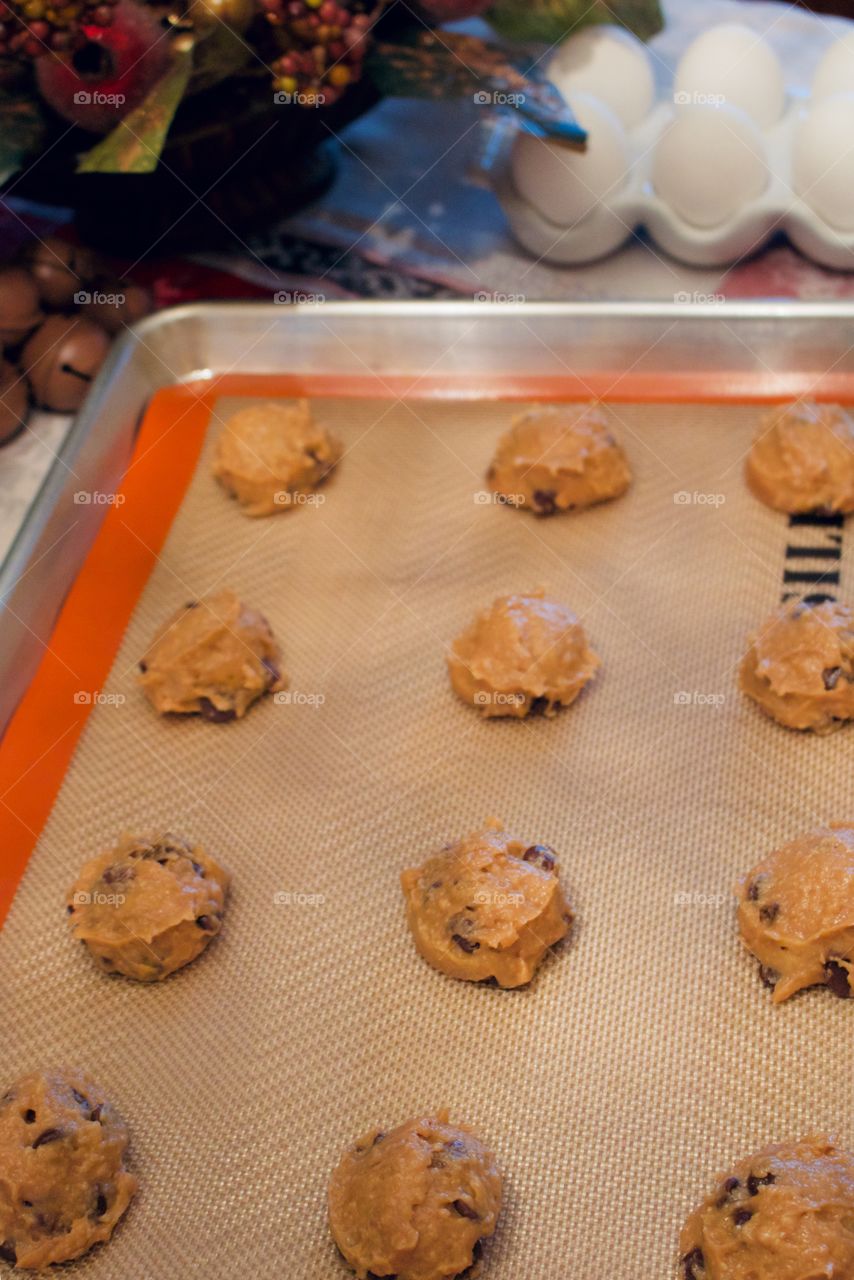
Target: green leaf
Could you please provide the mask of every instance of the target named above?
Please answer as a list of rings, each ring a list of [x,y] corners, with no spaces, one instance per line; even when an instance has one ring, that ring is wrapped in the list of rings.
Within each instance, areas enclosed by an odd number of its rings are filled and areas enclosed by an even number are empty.
[[[40,101],[31,85],[19,85],[5,84],[0,87],[0,185],[13,175],[32,156],[36,155],[43,147],[48,129],[47,120]]]
[[[553,44],[559,43],[572,33],[591,23],[620,23],[642,39],[647,40],[661,30],[664,22],[659,0],[592,0],[535,0],[496,0],[487,17],[501,37],[514,41],[538,41]]]
[[[103,140],[79,159],[77,172],[122,173],[149,173],[156,168],[174,116],[186,90],[193,68],[194,39],[187,33],[183,33],[172,41],[173,57],[169,68],[151,90],[144,101],[127,115]]]
[[[435,31],[421,29],[407,34],[395,42],[379,41],[368,58],[368,71],[380,91],[388,95],[444,99],[452,97],[466,97],[475,102],[513,108],[546,133],[571,145],[583,144],[586,137],[565,102],[539,71],[526,77],[506,50],[493,43],[445,30]]]

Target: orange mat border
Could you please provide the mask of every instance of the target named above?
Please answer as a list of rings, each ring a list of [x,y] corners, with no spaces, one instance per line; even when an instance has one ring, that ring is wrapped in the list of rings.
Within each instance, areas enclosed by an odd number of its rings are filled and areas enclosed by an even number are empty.
[[[125,502],[111,506],[60,612],[48,647],[0,745],[0,927],[4,921],[32,851],[50,813],[93,704],[74,701],[79,690],[96,693],[107,676],[134,609],[150,575],[194,474],[215,400],[224,395],[406,397],[422,399],[569,400],[596,397],[623,403],[669,403],[772,402],[806,393],[818,398],[854,402],[854,374],[832,373],[815,386],[808,375],[793,371],[785,375],[746,372],[649,374],[603,370],[586,376],[522,377],[461,378],[354,376],[231,375],[161,390],[151,400],[120,490]]]

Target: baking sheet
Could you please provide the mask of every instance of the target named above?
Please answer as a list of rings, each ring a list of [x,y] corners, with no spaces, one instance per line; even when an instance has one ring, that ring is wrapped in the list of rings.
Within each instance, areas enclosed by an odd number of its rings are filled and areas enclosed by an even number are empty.
[[[65,439],[72,421],[70,416],[33,410],[30,414],[27,429],[0,449],[0,483],[3,489],[3,503],[0,509],[0,564],[5,559],[17,533]]]
[[[780,599],[789,528],[746,494],[740,472],[757,408],[618,405],[614,411],[637,478],[624,500],[547,522],[476,498],[496,438],[514,411],[507,405],[353,400],[317,401],[317,413],[347,444],[347,454],[321,502],[266,521],[245,520],[209,478],[209,446],[132,622],[0,937],[5,1076],[57,1061],[83,1065],[108,1089],[130,1124],[141,1191],[113,1242],[67,1270],[117,1280],[228,1276],[328,1280],[348,1274],[325,1230],[325,1184],[343,1146],[367,1128],[445,1105],[493,1144],[506,1179],[506,1206],[485,1267],[492,1280],[600,1280],[605,1273],[633,1280],[673,1274],[678,1228],[719,1167],[767,1141],[827,1128],[854,1142],[848,1066],[849,1007],[816,990],[774,1010],[735,934],[730,885],[769,848],[819,821],[845,818],[854,739],[846,730],[825,740],[786,733],[737,696],[734,674],[746,634]],[[493,813],[523,837],[555,846],[578,924],[527,990],[508,992],[449,981],[421,962],[405,930],[398,872]],[[63,923],[64,892],[81,862],[122,830],[163,825],[204,841],[235,874],[224,933],[195,965],[155,989],[103,977]],[[484,722],[453,698],[444,670],[444,646],[496,593],[544,584],[582,616],[604,671],[576,705],[553,721]],[[235,725],[158,721],[134,686],[134,665],[161,619],[179,604],[225,584],[265,611],[284,648],[291,703],[266,701]],[[843,550],[841,594],[851,578]]]

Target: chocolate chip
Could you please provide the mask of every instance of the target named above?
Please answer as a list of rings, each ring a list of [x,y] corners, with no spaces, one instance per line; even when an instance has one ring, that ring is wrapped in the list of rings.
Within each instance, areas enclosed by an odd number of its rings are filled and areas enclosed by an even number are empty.
[[[764,1186],[773,1184],[776,1180],[775,1175],[770,1171],[763,1175],[751,1174],[748,1178],[747,1183],[747,1187],[750,1197],[755,1196],[760,1188]]]
[[[355,1144],[355,1151],[360,1154],[363,1154],[380,1143],[385,1139],[386,1135],[385,1131],[378,1131],[372,1138],[370,1143],[366,1146],[359,1145],[359,1143]]]
[[[104,871],[101,878],[103,882],[108,885],[128,882],[136,877],[133,868],[119,864],[113,864]]]
[[[535,490],[532,496],[535,514],[544,516],[549,515],[553,515],[557,510],[556,495],[556,491],[552,490]]]
[[[23,1119],[26,1124],[31,1124],[35,1122],[36,1118],[36,1112],[32,1109],[27,1109],[23,1114]]]
[[[741,1227],[753,1217],[753,1211],[745,1208],[737,1208],[732,1215],[733,1224],[737,1227]]]
[[[17,1255],[14,1246],[8,1242],[4,1242],[0,1244],[0,1259],[12,1266],[17,1265]]]
[[[740,1188],[741,1184],[737,1177],[731,1176],[724,1181],[722,1189],[722,1193],[718,1198],[716,1202],[716,1208],[722,1208],[733,1201],[733,1192]]]
[[[767,966],[760,966],[759,971],[759,975],[763,985],[770,988],[774,988],[779,978],[779,973],[774,969]]]
[[[555,866],[555,859],[553,851],[549,846],[539,844],[535,844],[526,849],[523,855],[523,860],[539,867],[544,871],[549,872],[553,871]]]
[[[760,879],[758,878],[755,880],[750,882],[747,889],[747,899],[754,902],[758,900],[760,895]]]
[[[198,605],[198,601],[192,600],[193,601],[186,602],[184,606],[185,610],[190,610],[195,609]]]
[[[465,952],[470,954],[479,949],[480,943],[464,937],[457,933],[452,935],[452,941],[461,949]]]
[[[841,667],[826,668],[822,673],[822,677],[825,689],[829,691],[834,690],[842,673]]]
[[[193,870],[196,875],[202,878],[206,877],[204,869],[201,864],[193,860],[192,863]]]
[[[33,1150],[61,1139],[65,1136],[62,1131],[54,1128],[43,1131],[32,1144]]]
[[[206,720],[216,723],[223,723],[233,721],[236,717],[236,709],[220,709],[215,706],[211,700],[204,696],[200,700],[200,713]]]
[[[84,1108],[88,1111],[90,1105],[87,1098],[74,1088],[72,1088],[71,1091],[74,1098],[80,1108]]]
[[[483,1251],[482,1239],[479,1238],[474,1244],[472,1250],[472,1264],[464,1272],[460,1273],[459,1280],[475,1280],[475,1278],[480,1272],[479,1263],[482,1257]],[[391,1276],[388,1280],[395,1280]]]
[[[267,671],[269,675],[269,683],[272,684],[276,683],[280,678],[280,672],[276,665],[270,660],[262,657],[261,661],[262,665]]]
[[[95,1107],[92,1110],[89,1117],[90,1121],[100,1123],[102,1112],[102,1107],[100,1104]]]
[[[682,1264],[684,1280],[702,1280],[705,1276],[705,1259],[702,1250],[697,1246],[682,1258]]]
[[[543,695],[533,699],[530,706],[530,715],[545,715],[549,710],[551,706],[551,701],[547,696]]]
[[[479,1215],[471,1206],[461,1199],[457,1199],[452,1203],[452,1207],[458,1215],[467,1219],[475,1221],[479,1220]]]
[[[108,1205],[107,1199],[105,1195],[102,1193],[98,1195],[96,1206],[96,1216],[100,1218],[106,1213]]]
[[[775,902],[760,907],[759,912],[760,919],[763,923],[770,924],[776,920],[779,914],[780,908],[780,904]]]
[[[851,993],[850,989],[848,973],[844,966],[833,960],[827,960],[824,966],[825,983],[838,998],[848,998]]]
[[[201,929],[205,931],[211,931],[214,927],[214,921],[210,915],[202,915],[197,917],[195,923]]]
[[[148,664],[143,660],[139,660],[138,667],[141,673],[145,674],[148,669]]]

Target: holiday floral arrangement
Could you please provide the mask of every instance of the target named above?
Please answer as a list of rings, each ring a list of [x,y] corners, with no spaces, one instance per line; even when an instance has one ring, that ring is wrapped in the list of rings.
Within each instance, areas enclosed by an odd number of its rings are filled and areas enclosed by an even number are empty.
[[[618,21],[646,39],[662,26],[658,0],[395,0],[113,0],[0,0],[0,184],[71,137],[77,173],[141,174],[154,172],[183,106],[203,93],[226,118],[236,103],[257,102],[259,110],[284,112],[292,131],[305,111],[333,112],[355,92],[371,85],[377,95],[388,94],[441,98],[487,94],[500,105],[523,106],[535,128],[580,133],[560,99],[537,71],[535,58],[519,53],[537,42],[552,45],[585,22]],[[485,18],[492,30],[488,40],[442,25],[476,17]]]

